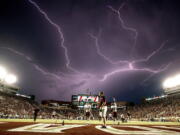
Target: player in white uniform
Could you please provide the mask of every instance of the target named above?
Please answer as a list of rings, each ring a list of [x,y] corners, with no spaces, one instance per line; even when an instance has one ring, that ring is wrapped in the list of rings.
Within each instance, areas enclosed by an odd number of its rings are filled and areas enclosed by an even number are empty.
[[[91,112],[91,104],[87,102],[84,106],[84,109],[86,120],[90,120]]]
[[[52,113],[52,118],[55,119],[56,117],[56,113],[55,109]]]
[[[123,113],[122,113],[120,117],[121,117],[121,120],[123,124],[125,121],[125,117]]]
[[[115,101],[115,98],[113,99],[114,101],[111,105],[112,112],[114,121],[118,120],[117,119],[117,105]]]
[[[99,115],[103,120],[103,124],[102,128],[106,128],[106,118],[107,114],[106,116],[107,110],[107,106],[105,97],[103,92],[100,92],[99,97],[99,102],[100,100],[99,105]]]

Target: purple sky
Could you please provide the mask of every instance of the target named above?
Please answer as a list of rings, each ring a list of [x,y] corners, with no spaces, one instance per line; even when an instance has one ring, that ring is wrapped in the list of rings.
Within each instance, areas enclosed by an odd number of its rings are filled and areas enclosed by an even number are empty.
[[[70,100],[72,94],[83,94],[89,92],[96,94],[100,91],[104,91],[110,101],[114,97],[118,100],[134,101],[137,102],[143,97],[158,95],[163,94],[162,84],[163,80],[169,76],[180,72],[179,67],[180,49],[179,40],[180,30],[179,26],[180,22],[180,5],[178,0],[121,0],[55,0],[25,0],[19,1],[1,0],[0,5],[0,64],[6,67],[11,72],[17,74],[18,78],[17,85],[22,88],[21,93],[28,94],[34,94],[38,100],[47,99]]]

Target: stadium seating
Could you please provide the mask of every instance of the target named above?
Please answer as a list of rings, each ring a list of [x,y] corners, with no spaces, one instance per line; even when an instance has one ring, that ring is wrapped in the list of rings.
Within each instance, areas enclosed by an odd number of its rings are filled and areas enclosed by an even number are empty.
[[[52,112],[56,110],[56,117],[54,118],[61,119],[83,119],[84,117],[84,113],[83,109],[75,109],[77,110],[70,108],[66,109],[58,108],[53,108],[39,104],[36,102],[26,98],[18,97],[18,96],[0,92],[0,118],[10,118],[14,119],[18,118],[25,119],[32,119],[33,117],[33,112],[35,108],[39,108],[40,110],[38,114],[38,118],[43,119],[52,119]],[[122,113],[127,118],[132,120],[151,121],[178,121],[180,118],[180,97],[178,96],[170,96],[172,97],[168,97],[151,101],[145,102],[145,103],[133,106],[127,106],[126,109],[118,109],[118,119]],[[93,118],[91,119],[99,119],[99,114],[98,109],[92,109]],[[108,114],[111,113],[111,109],[108,109]],[[130,115],[130,117],[127,116],[128,112]]]

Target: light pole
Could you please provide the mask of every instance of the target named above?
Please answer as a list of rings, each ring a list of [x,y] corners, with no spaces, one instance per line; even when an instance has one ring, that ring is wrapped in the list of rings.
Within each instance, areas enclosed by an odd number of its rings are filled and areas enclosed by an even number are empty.
[[[2,85],[1,91],[4,91],[4,80],[7,74],[7,72],[5,68],[1,66],[0,67],[0,79],[1,87]]]
[[[12,74],[7,74],[6,78],[5,76],[5,81],[6,83],[11,84],[15,83],[17,80],[16,76]]]
[[[8,74],[6,69],[4,67],[0,66],[0,82],[2,86],[2,90],[0,91],[4,91],[4,89],[5,83],[10,84],[12,84],[16,82],[17,81],[17,77],[16,76],[12,74]]]

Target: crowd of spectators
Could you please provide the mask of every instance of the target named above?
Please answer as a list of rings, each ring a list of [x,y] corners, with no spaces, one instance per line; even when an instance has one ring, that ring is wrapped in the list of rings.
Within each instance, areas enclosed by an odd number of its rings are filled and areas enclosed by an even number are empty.
[[[82,116],[83,114],[82,110],[77,110],[69,108],[67,109],[60,109],[42,105],[32,100],[27,98],[21,97],[14,95],[1,92],[0,93],[0,118],[10,118],[14,119],[18,118],[23,119],[33,119],[34,115],[34,111],[35,109],[39,109],[40,110],[38,113],[38,118],[43,119],[50,119],[54,118],[63,119],[77,119],[78,116]],[[53,112],[56,112],[55,117],[52,117]]]
[[[83,109],[74,109],[70,108],[62,109],[54,108],[47,106],[42,105],[32,100],[25,98],[0,92],[0,118],[12,118],[17,119],[15,118],[28,119],[33,119],[33,114],[35,109],[37,108],[41,111],[38,112],[38,118],[43,119],[50,119],[54,118],[61,119],[84,119],[84,113]],[[160,99],[153,100],[151,101],[147,101],[141,104],[132,106],[128,106],[125,108],[118,109],[118,117],[120,120],[120,118],[122,114],[127,118],[132,120],[153,121],[160,121],[175,120],[179,120],[180,118],[180,97],[178,96],[169,96],[171,97],[167,97]],[[92,119],[99,119],[99,114],[98,109],[92,109]],[[108,111],[107,115],[111,113],[111,109],[108,109]],[[56,112],[54,117],[52,117],[53,112]]]
[[[139,105],[136,105],[132,107],[128,107],[127,110],[129,112],[130,112],[132,118],[135,119],[141,120],[162,121],[175,120],[179,120],[180,116],[180,97],[179,95],[177,96],[169,96],[164,98],[152,100],[150,101],[146,101],[143,103]]]
[[[20,97],[14,95],[8,94],[1,92],[0,93],[0,118],[30,118],[32,115],[32,113],[34,109],[37,105],[36,103],[30,100]]]

